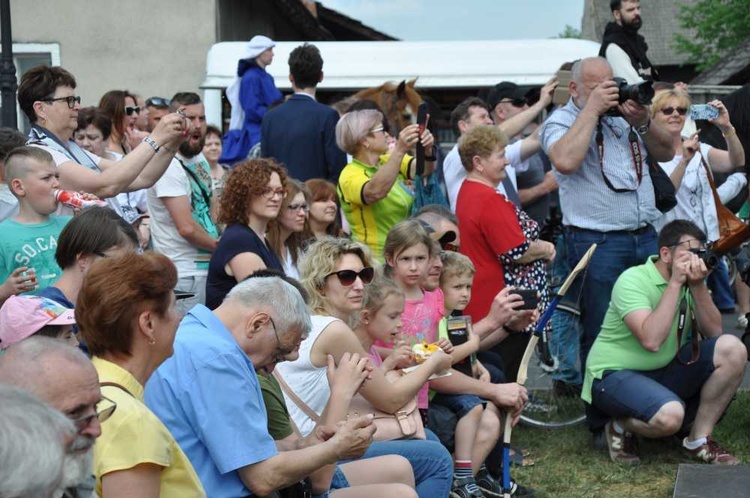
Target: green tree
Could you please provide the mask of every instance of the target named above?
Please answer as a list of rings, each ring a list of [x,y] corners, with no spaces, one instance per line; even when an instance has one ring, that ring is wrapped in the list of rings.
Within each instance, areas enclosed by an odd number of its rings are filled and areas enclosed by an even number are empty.
[[[557,38],[572,38],[581,39],[581,33],[580,29],[578,29],[566,23],[564,30],[558,34]]]
[[[698,70],[703,70],[715,63],[728,51],[736,47],[746,40],[750,39],[750,0],[697,0],[694,4],[681,6],[681,11],[678,17],[681,27],[695,35],[674,34],[675,47],[678,51],[689,55],[690,61],[698,64]]]

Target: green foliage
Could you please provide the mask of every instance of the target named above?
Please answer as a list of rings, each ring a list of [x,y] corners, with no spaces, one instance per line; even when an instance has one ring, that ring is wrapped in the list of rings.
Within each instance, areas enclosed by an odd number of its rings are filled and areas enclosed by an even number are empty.
[[[557,38],[570,38],[581,39],[581,30],[574,27],[570,25],[566,24],[564,30],[558,34]]]
[[[736,47],[744,41],[750,39],[750,0],[698,0],[692,5],[682,5],[678,18],[682,28],[696,34],[692,37],[681,34],[674,34],[675,48],[680,52],[690,55],[690,61],[698,64],[698,70],[703,70],[715,63],[728,51]]]

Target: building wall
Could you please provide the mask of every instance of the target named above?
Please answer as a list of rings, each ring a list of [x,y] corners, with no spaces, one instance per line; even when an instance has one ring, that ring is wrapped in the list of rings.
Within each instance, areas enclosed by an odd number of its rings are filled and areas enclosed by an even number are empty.
[[[82,1],[78,0],[11,0],[12,26],[13,41],[17,43],[60,43],[60,65],[75,74],[83,106],[96,105],[102,94],[113,89],[126,89],[145,97],[160,96],[169,97],[177,91],[196,91],[204,78],[206,55],[211,45],[216,42],[216,0],[130,0],[126,2],[111,0]]]

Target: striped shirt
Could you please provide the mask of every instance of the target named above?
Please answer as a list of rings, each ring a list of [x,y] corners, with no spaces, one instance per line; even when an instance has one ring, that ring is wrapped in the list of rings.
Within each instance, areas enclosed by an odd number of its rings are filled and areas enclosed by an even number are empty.
[[[617,193],[610,190],[604,181],[600,167],[600,160],[594,133],[591,138],[587,153],[579,169],[572,174],[564,175],[555,169],[555,175],[559,185],[559,193],[563,224],[601,232],[637,229],[651,223],[662,214],[655,207],[653,187],[645,160],[648,153],[642,140],[638,137],[642,155],[642,180],[639,186],[628,137],[630,126],[625,119],[620,117],[601,116],[604,151],[604,172],[615,189],[636,189],[630,192]],[[554,112],[544,124],[541,131],[542,148],[549,155],[550,147],[566,134],[577,118],[580,111],[571,99],[568,104]]]

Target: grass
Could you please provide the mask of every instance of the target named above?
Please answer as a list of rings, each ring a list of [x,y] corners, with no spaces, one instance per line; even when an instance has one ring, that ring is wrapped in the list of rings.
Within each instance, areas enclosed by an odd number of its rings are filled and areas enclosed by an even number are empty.
[[[634,468],[622,467],[611,462],[607,454],[594,450],[591,444],[591,438],[585,425],[560,430],[548,430],[519,426],[514,429],[512,445],[530,449],[536,464],[529,467],[513,469],[512,475],[520,483],[537,489],[539,496],[554,498],[559,497],[572,498],[666,498],[672,496],[679,463],[699,463],[684,454],[673,440],[640,440],[641,465]],[[715,439],[746,464],[750,464],[750,391],[742,391],[714,432]]]

